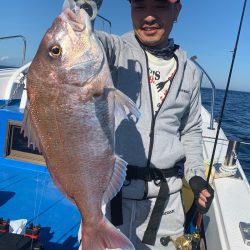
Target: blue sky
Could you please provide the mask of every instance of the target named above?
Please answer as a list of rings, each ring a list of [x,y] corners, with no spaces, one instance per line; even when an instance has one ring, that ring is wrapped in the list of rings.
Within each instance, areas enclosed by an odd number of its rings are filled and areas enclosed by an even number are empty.
[[[181,13],[171,35],[174,39],[176,43],[182,46],[187,51],[189,56],[198,55],[198,61],[207,71],[215,83],[217,88],[225,88],[232,57],[232,51],[234,47],[242,8],[244,0],[209,0],[190,0],[192,1],[182,0],[183,6]],[[35,53],[42,37],[51,24],[54,18],[60,13],[63,2],[63,0],[44,0],[40,1],[24,0],[1,0],[0,5],[0,37],[20,34],[25,36],[27,40],[27,58],[31,59]],[[250,48],[249,44],[250,40],[250,7],[248,3],[244,21],[233,73],[231,82],[230,89],[250,92]],[[130,6],[127,0],[104,0],[100,14],[112,21],[112,32],[119,35],[131,29],[130,10]],[[20,42],[16,41],[9,45],[0,41],[0,65],[1,59],[13,53],[20,48]]]

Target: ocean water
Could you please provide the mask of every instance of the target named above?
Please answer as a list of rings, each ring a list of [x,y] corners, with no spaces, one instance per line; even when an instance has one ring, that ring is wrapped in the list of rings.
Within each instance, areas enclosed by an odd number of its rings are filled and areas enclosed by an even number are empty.
[[[238,158],[243,168],[247,178],[250,183],[250,93],[250,92],[246,92],[234,91],[229,90],[226,104],[224,114],[222,121],[222,127],[227,137],[236,137],[241,143],[239,149]],[[220,115],[223,100],[225,91],[223,90],[217,89],[215,93],[215,99],[214,116],[217,122]],[[201,88],[202,103],[203,105],[209,112],[211,108],[211,96],[212,92],[211,89],[205,88]],[[244,144],[248,142],[249,144]]]

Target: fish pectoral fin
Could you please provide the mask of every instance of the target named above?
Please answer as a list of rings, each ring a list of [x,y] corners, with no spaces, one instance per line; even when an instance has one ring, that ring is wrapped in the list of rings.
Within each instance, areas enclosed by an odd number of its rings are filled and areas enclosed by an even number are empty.
[[[120,158],[121,157],[116,156],[116,159],[113,173],[109,185],[106,190],[103,196],[103,204],[107,204],[120,190],[123,185],[124,181],[125,181],[126,173],[127,167],[126,169],[127,163],[128,162],[126,162]]]
[[[127,96],[120,91],[116,89],[115,92],[115,116],[118,116],[124,119],[127,119],[127,114],[125,108],[126,106],[130,113],[131,113],[137,117],[135,118],[139,118],[141,114],[140,113],[139,109],[137,108],[135,103]]]
[[[104,92],[104,90],[101,84],[97,84],[100,82],[93,82],[95,83],[85,85],[85,86],[80,89],[81,93],[81,98],[84,103],[85,103],[93,99],[94,98],[100,97]]]
[[[94,86],[94,91],[93,95],[94,97],[98,97],[106,93],[107,92],[108,94],[109,90],[110,89],[104,88],[104,85],[101,80],[97,80],[94,84],[91,85]]]
[[[35,129],[31,126],[33,126],[32,123],[31,112],[30,105],[31,104],[27,103],[24,113],[24,117],[21,130],[21,133],[24,132],[24,137],[27,137],[28,139],[28,146],[29,148],[31,144],[34,150],[36,147],[41,154],[41,149],[39,139],[35,132]]]

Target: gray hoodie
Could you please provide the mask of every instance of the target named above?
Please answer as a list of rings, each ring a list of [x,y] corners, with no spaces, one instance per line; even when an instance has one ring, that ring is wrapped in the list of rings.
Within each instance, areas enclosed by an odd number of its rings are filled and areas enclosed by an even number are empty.
[[[119,89],[134,101],[142,114],[139,120],[135,120],[133,116],[117,125],[115,141],[116,153],[131,165],[142,167],[146,167],[149,160],[151,166],[162,169],[170,168],[185,158],[184,169],[185,178],[189,181],[193,176],[198,175],[204,178],[204,169],[202,149],[201,126],[201,115],[200,84],[202,75],[193,62],[188,59],[186,53],[180,48],[175,51],[175,58],[177,61],[177,70],[167,96],[156,116],[153,112],[150,95],[150,89],[148,81],[148,66],[146,54],[140,46],[134,35],[134,32],[127,33],[120,37],[102,32],[97,32],[97,35],[101,42],[106,53],[110,68],[114,84]],[[150,197],[156,197],[160,188],[152,182],[146,184],[141,180],[132,180],[130,184],[123,187],[123,197],[131,199],[141,199],[145,196]],[[171,194],[181,189],[182,183],[182,179],[175,177],[167,178]]]

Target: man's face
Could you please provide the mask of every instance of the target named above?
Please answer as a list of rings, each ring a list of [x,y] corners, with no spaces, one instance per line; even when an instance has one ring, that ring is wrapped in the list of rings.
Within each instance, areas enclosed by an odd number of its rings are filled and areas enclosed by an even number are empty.
[[[168,37],[173,25],[173,23],[176,19],[181,8],[181,4],[177,3],[173,4],[166,0],[131,0],[131,12],[134,30],[136,35],[141,42],[146,45],[151,46],[158,46],[164,43]]]

